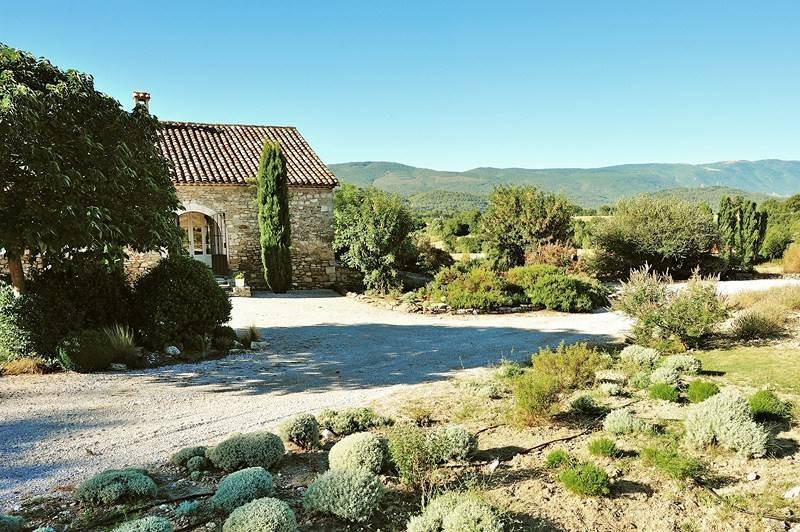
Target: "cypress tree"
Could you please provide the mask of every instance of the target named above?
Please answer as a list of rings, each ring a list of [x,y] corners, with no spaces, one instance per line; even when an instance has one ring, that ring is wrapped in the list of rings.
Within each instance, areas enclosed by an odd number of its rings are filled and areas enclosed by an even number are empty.
[[[755,263],[766,232],[767,213],[757,209],[756,203],[738,196],[734,198],[726,197],[721,200],[718,216],[718,224],[722,246],[722,256],[734,266],[749,268]]]
[[[266,140],[261,154],[257,179],[257,199],[261,254],[265,280],[269,288],[276,293],[285,293],[291,284],[290,235],[290,223],[288,201],[288,188],[285,162],[279,143]]]

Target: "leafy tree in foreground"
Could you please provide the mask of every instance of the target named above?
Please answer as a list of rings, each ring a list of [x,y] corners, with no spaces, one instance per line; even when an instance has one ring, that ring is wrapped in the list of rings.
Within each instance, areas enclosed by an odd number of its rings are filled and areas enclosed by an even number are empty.
[[[265,280],[269,288],[276,293],[284,293],[289,289],[291,282],[290,226],[287,177],[285,163],[279,143],[267,140],[264,144],[260,160],[257,178],[257,199],[261,254]]]
[[[0,218],[0,248],[4,248],[9,260],[12,284],[18,293],[26,291],[21,261],[24,255],[57,261],[79,250],[109,264],[120,263],[126,246],[138,251],[179,248],[181,237],[173,215],[180,205],[170,180],[168,163],[157,147],[158,120],[140,106],[128,113],[114,99],[96,90],[91,76],[72,70],[63,71],[44,59],[37,59],[28,53],[0,44]]]
[[[382,291],[389,289],[397,284],[398,254],[411,231],[415,230],[415,221],[409,209],[397,195],[391,195],[376,189],[360,189],[351,185],[344,185],[335,193],[334,204],[334,250],[342,262],[348,266],[358,270],[364,274],[364,282],[367,288]]]
[[[767,213],[758,210],[755,202],[738,197],[726,197],[721,200],[718,216],[718,222],[721,244],[721,254],[728,262],[741,268],[749,269],[755,263],[764,240],[767,227]]]
[[[566,198],[530,187],[501,186],[494,189],[490,197],[490,205],[481,218],[481,230],[488,248],[490,258],[498,269],[506,269],[524,264],[525,251],[534,249],[540,244],[557,241],[564,242],[568,241],[572,235],[571,220],[576,208]]]

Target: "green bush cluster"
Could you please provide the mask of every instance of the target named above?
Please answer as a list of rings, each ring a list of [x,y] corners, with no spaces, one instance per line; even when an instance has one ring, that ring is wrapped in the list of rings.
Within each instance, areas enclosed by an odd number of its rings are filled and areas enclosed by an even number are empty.
[[[718,393],[719,393],[719,388],[715,383],[707,381],[698,380],[694,380],[689,383],[687,390],[687,397],[691,403],[699,403]]]
[[[316,417],[320,426],[338,435],[342,436],[358,432],[366,431],[372,428],[387,426],[393,424],[393,420],[385,417],[379,416],[370,408],[348,408],[340,410],[324,410]]]
[[[614,441],[607,438],[598,438],[589,442],[588,447],[587,447],[590,453],[597,456],[611,457],[615,457],[619,456],[620,452]]]
[[[557,378],[547,375],[540,375],[530,370],[512,381],[512,388],[514,415],[519,422],[526,424],[533,424],[556,413],[561,386]]]
[[[460,532],[464,531],[487,532],[502,532],[503,524],[497,514],[491,506],[475,496],[469,494],[454,492],[446,492],[431,500],[420,515],[414,516],[407,522],[406,532]]]
[[[775,419],[779,419],[785,417],[789,410],[789,406],[783,401],[778,398],[775,393],[769,390],[760,390],[748,398],[748,401],[751,413],[756,420]]]
[[[264,431],[242,434],[233,434],[215,446],[208,449],[206,455],[215,467],[227,471],[232,471],[247,467],[254,467],[258,466],[268,469],[277,463],[284,455],[285,449],[281,440],[278,436],[269,432]]]
[[[268,496],[272,493],[274,486],[272,475],[262,467],[250,467],[229,474],[221,480],[211,500],[213,507],[217,510],[228,514],[236,508],[256,499]]]
[[[533,290],[536,283],[542,277],[550,275],[562,275],[567,272],[564,268],[549,264],[531,264],[529,265],[513,267],[505,273],[505,279],[517,292],[522,293],[528,292]]]
[[[436,465],[452,460],[466,460],[477,450],[477,438],[462,427],[455,425],[442,427],[432,431],[427,431],[411,425],[399,425],[389,433],[388,450],[391,461],[401,479],[410,485],[421,486],[427,481],[430,474]]]
[[[549,274],[539,278],[531,290],[526,293],[530,304],[550,310],[555,310],[563,312],[589,312],[608,303],[608,292],[604,286],[595,279],[585,276],[557,274]]]
[[[627,382],[628,386],[638,390],[649,388],[651,382],[650,377],[650,373],[645,371],[639,371],[632,374],[629,378]]]
[[[173,532],[173,528],[169,520],[158,516],[149,516],[127,522],[114,529],[114,532]]]
[[[274,498],[265,497],[254,500],[235,509],[228,517],[222,527],[223,532],[296,532],[298,527],[295,515],[291,508],[284,502]]]
[[[610,494],[610,481],[606,472],[592,463],[582,463],[575,465],[569,466],[559,474],[559,481],[569,490],[579,495],[598,496]]]
[[[490,310],[513,305],[515,301],[509,290],[508,283],[500,274],[486,267],[477,267],[464,270],[463,266],[457,265],[442,270],[437,274],[428,288],[430,298],[435,301],[442,301],[454,309],[471,309]]]
[[[573,463],[573,459],[565,450],[561,449],[556,449],[547,454],[545,461],[546,467],[550,469],[556,469]]]
[[[704,447],[715,443],[726,449],[734,451],[745,456],[760,457],[766,455],[769,434],[759,425],[753,419],[748,401],[735,391],[725,389],[702,402],[691,406],[684,421],[686,442],[689,446],[697,448]]]
[[[673,402],[678,402],[680,397],[678,389],[669,384],[661,382],[655,382],[648,388],[648,394],[651,399],[662,400]]]
[[[192,337],[210,335],[214,329],[230,319],[231,304],[227,296],[214,280],[211,270],[200,262],[179,253],[159,261],[157,265],[136,281],[133,291],[134,324],[138,334],[147,347],[161,350],[167,343],[184,341]]]
[[[697,478],[701,476],[704,469],[702,463],[693,457],[683,454],[674,447],[664,448],[648,447],[641,450],[640,455],[644,463],[653,467],[673,478],[680,480],[684,480],[690,478]]]
[[[157,496],[158,488],[155,482],[147,475],[146,471],[139,469],[126,469],[124,470],[108,470],[100,473],[81,483],[76,490],[76,498],[84,503],[96,505],[106,504],[112,504],[122,500],[130,500]]]
[[[362,470],[376,474],[380,472],[386,459],[386,445],[377,435],[367,432],[348,435],[334,445],[330,450],[328,455],[329,467],[333,470]]]
[[[599,416],[608,412],[608,408],[598,403],[595,399],[588,395],[582,395],[570,402],[570,412],[577,415],[584,416]]]
[[[0,531],[7,532],[23,532],[25,525],[25,521],[22,517],[2,514],[0,514]]]
[[[304,449],[311,449],[318,446],[320,437],[319,424],[314,416],[310,414],[300,414],[289,419],[281,424],[278,429],[278,434],[284,441],[291,442]]]
[[[186,467],[189,460],[196,457],[206,457],[207,446],[191,446],[180,449],[170,457],[170,462],[175,465],[183,467]]]
[[[307,511],[331,514],[349,521],[360,522],[366,521],[378,508],[384,496],[385,489],[376,476],[366,471],[330,470],[321,474],[310,484],[303,497],[303,506]]]
[[[647,424],[643,421],[633,416],[628,409],[622,408],[620,409],[612,410],[605,418],[603,422],[603,429],[607,432],[614,434],[625,434],[647,430]]]

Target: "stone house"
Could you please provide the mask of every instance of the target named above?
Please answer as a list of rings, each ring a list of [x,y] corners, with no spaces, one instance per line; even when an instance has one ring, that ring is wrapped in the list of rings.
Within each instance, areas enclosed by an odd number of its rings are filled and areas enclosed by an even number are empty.
[[[292,287],[296,289],[332,287],[336,276],[333,248],[333,192],[338,183],[336,178],[294,127],[198,123],[163,121],[160,144],[163,153],[173,164],[172,180],[183,208],[178,214],[178,222],[183,230],[185,247],[192,257],[209,265],[218,276],[243,271],[250,286],[265,288],[260,255],[259,232],[257,217],[255,177],[264,140],[268,139],[279,142],[286,160],[291,228]],[[140,254],[131,257],[127,265],[133,275],[152,266],[160,257],[156,254]],[[149,94],[136,92],[134,96],[135,104],[149,105]]]

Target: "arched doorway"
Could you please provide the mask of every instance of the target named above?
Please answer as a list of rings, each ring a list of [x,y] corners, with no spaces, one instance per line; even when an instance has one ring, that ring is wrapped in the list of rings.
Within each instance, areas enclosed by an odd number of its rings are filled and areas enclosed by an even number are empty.
[[[228,269],[224,214],[211,215],[197,211],[188,211],[179,215],[178,221],[183,233],[183,245],[191,257],[208,265],[216,275],[228,275]]]

